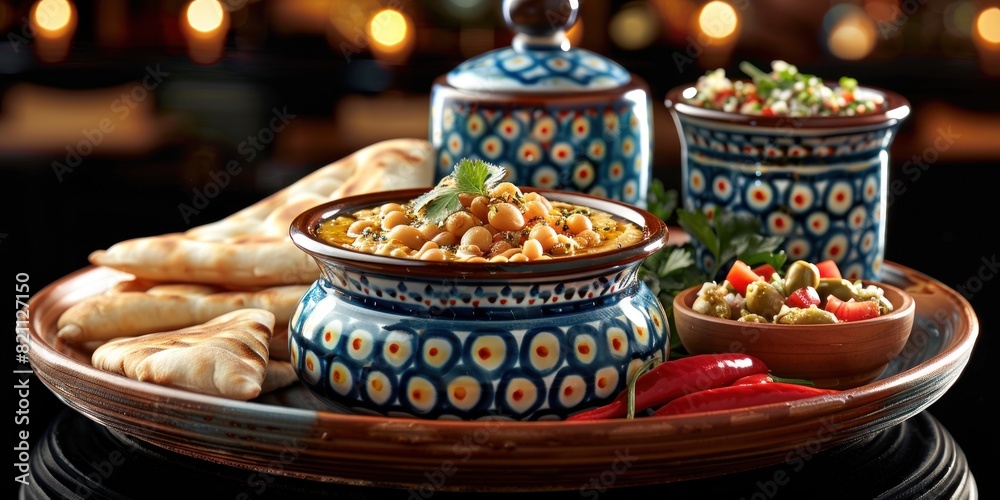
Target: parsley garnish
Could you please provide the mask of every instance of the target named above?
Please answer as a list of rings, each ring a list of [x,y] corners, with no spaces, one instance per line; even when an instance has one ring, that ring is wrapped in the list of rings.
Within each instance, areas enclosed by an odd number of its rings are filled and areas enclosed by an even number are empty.
[[[463,158],[454,167],[453,172],[443,179],[430,191],[413,200],[412,211],[417,214],[426,207],[422,217],[427,220],[434,223],[440,223],[453,213],[463,208],[458,195],[465,194],[488,196],[489,192],[506,176],[506,170],[502,167],[494,165],[478,159],[471,159]]]
[[[715,264],[709,274],[696,265],[694,244],[689,242],[682,245],[668,245],[643,261],[640,271],[640,276],[658,298],[666,313],[671,331],[677,332],[673,314],[673,299],[682,290],[711,281],[722,281],[718,275],[723,266],[730,266],[737,258],[752,266],[768,263],[778,270],[783,268],[787,255],[778,249],[784,238],[760,235],[760,219],[748,215],[732,213],[719,209],[712,221],[702,212],[677,209],[678,194],[673,190],[666,191],[661,180],[655,178],[651,184],[648,199],[649,211],[669,223],[674,220],[688,234],[703,245],[712,254]],[[687,356],[677,334],[672,334],[670,359]]]

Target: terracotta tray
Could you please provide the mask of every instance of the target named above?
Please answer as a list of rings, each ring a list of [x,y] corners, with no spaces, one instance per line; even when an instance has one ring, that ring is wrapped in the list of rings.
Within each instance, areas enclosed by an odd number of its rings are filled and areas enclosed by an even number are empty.
[[[126,275],[106,268],[86,268],[58,280],[34,296],[30,303],[30,359],[39,378],[65,403],[91,419],[114,430],[161,447],[201,459],[270,474],[347,484],[407,488],[433,485],[438,490],[575,490],[592,479],[613,474],[615,487],[662,483],[721,475],[789,461],[838,444],[858,440],[904,421],[935,402],[950,388],[966,366],[979,332],[978,319],[967,301],[955,291],[919,272],[886,262],[884,281],[908,289],[918,305],[913,330],[906,348],[876,381],[837,395],[703,415],[592,422],[431,421],[342,414],[327,409],[299,384],[250,402],[240,402],[139,382],[92,368],[87,351],[60,344],[55,337],[57,318],[66,308],[85,297],[103,292]]]

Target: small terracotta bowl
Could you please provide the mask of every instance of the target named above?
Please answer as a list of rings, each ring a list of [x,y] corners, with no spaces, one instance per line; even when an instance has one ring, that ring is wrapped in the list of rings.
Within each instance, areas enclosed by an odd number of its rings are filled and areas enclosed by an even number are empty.
[[[809,325],[756,324],[718,318],[696,312],[691,308],[701,286],[692,287],[679,293],[675,298],[673,304],[677,335],[689,354],[740,352],[757,357],[768,366],[773,374],[781,377],[811,380],[817,387],[842,390],[866,384],[880,376],[890,361],[903,350],[911,331],[915,313],[914,299],[901,289],[884,283],[865,281],[864,285],[873,284],[883,289],[886,297],[894,306],[893,312],[872,319],[834,324]]]

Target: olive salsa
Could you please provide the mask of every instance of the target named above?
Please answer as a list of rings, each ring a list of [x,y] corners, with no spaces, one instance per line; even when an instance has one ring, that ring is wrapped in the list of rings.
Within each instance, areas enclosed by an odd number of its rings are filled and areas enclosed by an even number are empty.
[[[371,254],[428,261],[485,262],[526,262],[615,250],[639,241],[644,233],[638,225],[593,208],[548,199],[537,192],[525,193],[511,182],[501,182],[506,173],[502,168],[477,160],[462,160],[453,172],[430,191],[413,200],[403,200],[358,210],[351,214],[338,216],[321,222],[315,231],[318,237],[331,244]]]
[[[752,268],[738,259],[722,283],[707,282],[702,285],[692,306],[696,312],[742,322],[788,324],[823,324],[870,319],[893,311],[893,305],[885,298],[883,289],[872,284],[865,285],[860,281],[853,282],[842,277],[839,269],[833,261],[826,261],[816,264],[801,260],[793,262],[782,275],[768,265]]]

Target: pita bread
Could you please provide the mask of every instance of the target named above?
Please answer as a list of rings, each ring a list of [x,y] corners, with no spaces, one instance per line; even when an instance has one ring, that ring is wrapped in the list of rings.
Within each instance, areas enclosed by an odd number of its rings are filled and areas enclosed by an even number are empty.
[[[196,284],[163,284],[152,286],[143,291],[128,287],[125,292],[113,292],[89,297],[73,305],[61,315],[57,323],[59,339],[71,343],[135,336],[155,332],[161,332],[201,324],[228,312],[246,308],[265,309],[275,316],[274,322],[285,332],[275,341],[287,343],[287,324],[299,300],[308,288],[308,284],[272,287],[253,291],[233,291],[215,286]],[[287,353],[287,345],[279,346],[278,353]]]
[[[95,350],[90,361],[97,368],[141,381],[184,389],[199,393],[243,400],[255,398],[261,393],[268,363],[268,346],[274,325],[274,314],[261,309],[242,309],[222,315],[203,324],[179,330],[111,340]]]
[[[262,384],[261,395],[278,390],[298,382],[299,378],[290,362],[271,359],[267,365],[265,378]]]
[[[414,139],[393,139],[374,144],[319,169],[259,202],[216,222],[196,227],[185,232],[131,239],[92,253],[89,258],[92,264],[114,268],[134,275],[138,278],[162,282],[201,283],[241,287],[256,286],[272,286],[310,283],[319,277],[319,269],[311,258],[292,243],[288,233],[291,222],[296,216],[315,205],[353,195],[385,190],[415,187],[432,187],[435,163],[433,149],[429,141]]]

